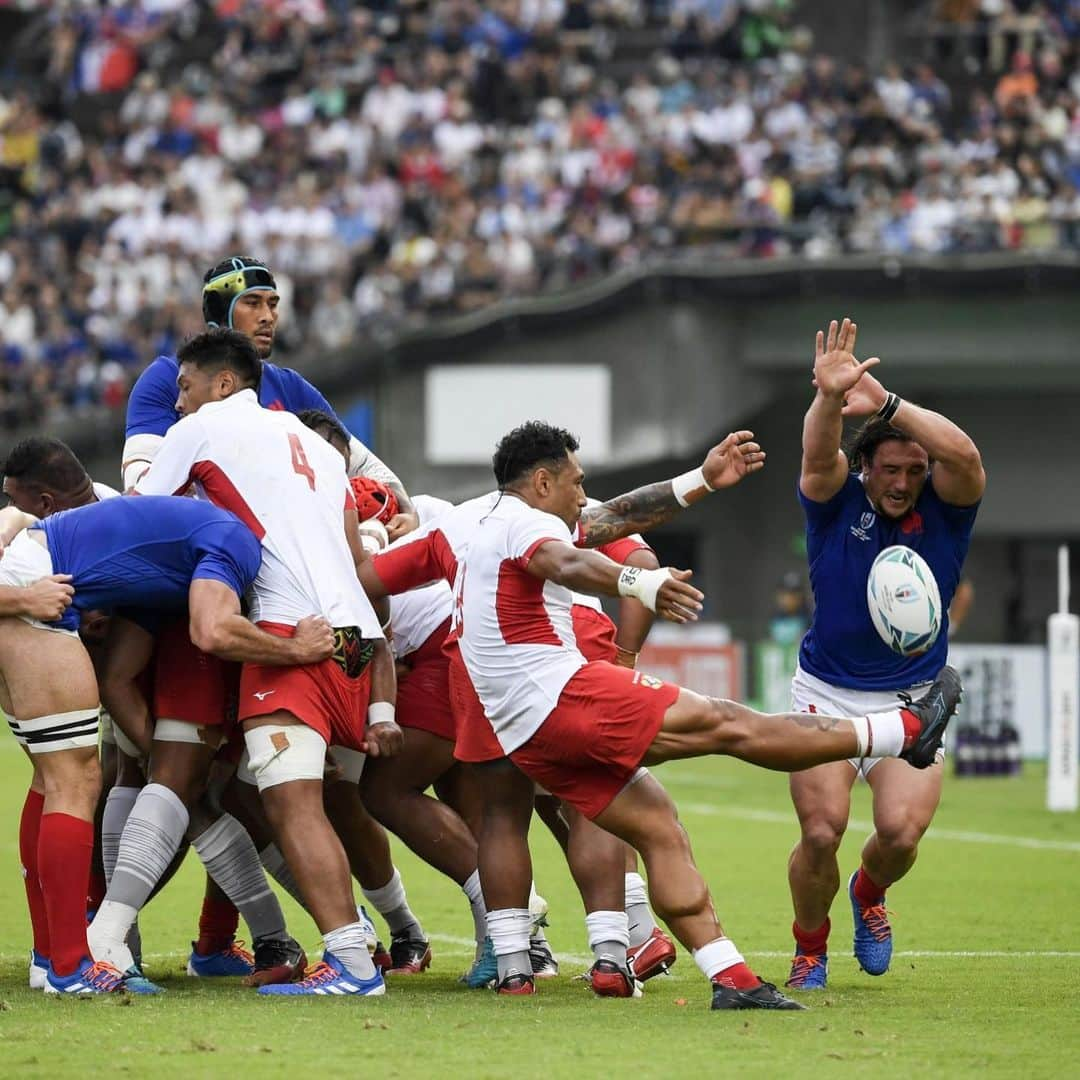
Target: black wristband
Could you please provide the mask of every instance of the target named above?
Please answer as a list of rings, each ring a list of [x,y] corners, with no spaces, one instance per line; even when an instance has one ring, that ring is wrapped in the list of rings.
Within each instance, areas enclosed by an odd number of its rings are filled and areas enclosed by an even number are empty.
[[[887,422],[891,421],[898,409],[902,399],[895,393],[889,392],[886,401],[876,414],[877,418]]]

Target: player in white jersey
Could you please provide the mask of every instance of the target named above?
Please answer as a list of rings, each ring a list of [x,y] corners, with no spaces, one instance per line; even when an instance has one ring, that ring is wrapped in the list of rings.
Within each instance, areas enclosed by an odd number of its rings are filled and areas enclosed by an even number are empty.
[[[261,409],[255,395],[261,368],[251,341],[231,330],[204,333],[181,349],[178,408],[185,417],[168,432],[151,467],[136,487],[140,494],[181,492],[194,483],[201,495],[237,514],[263,543],[263,562],[249,595],[250,619],[269,633],[290,638],[304,619],[316,613],[334,626],[331,657],[318,663],[289,668],[246,663],[241,674],[239,718],[243,724],[250,764],[281,849],[326,943],[325,959],[300,983],[260,987],[260,993],[370,995],[384,992],[383,980],[372,964],[353,902],[347,858],[323,810],[323,776],[327,745],[336,744],[375,756],[396,750],[402,735],[393,720],[393,665],[378,619],[356,579],[356,564],[365,558],[356,527],[355,505],[341,458],[291,414]],[[216,647],[214,626],[192,620],[192,641],[207,652]]]
[[[782,772],[874,751],[928,767],[959,698],[936,692],[888,716],[837,718],[758,714],[736,703],[710,699],[613,664],[585,662],[574,641],[569,590],[635,597],[676,623],[696,619],[702,596],[688,584],[688,572],[623,568],[600,555],[574,547],[572,532],[586,503],[575,438],[561,429],[533,422],[506,435],[496,452],[493,466],[503,497],[481,522],[456,576],[456,619],[463,661],[501,750],[527,775],[636,848],[646,862],[653,905],[713,984],[713,1009],[801,1007],[755,976],[721,928],[672,803],[663,788],[640,766],[681,757],[723,753]],[[532,992],[527,973],[527,914],[516,908],[489,914],[500,962],[500,980],[509,992]],[[701,475],[674,483],[672,493],[705,485]]]

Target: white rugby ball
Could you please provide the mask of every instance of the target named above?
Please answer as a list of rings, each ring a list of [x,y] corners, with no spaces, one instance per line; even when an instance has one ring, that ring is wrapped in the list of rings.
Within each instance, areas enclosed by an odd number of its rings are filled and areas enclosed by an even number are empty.
[[[915,551],[905,546],[898,545],[885,548],[874,560],[867,582],[867,602],[873,623],[882,640],[894,651],[905,656],[915,656],[927,651],[934,643],[940,631],[942,618],[940,593],[936,580],[926,561]]]

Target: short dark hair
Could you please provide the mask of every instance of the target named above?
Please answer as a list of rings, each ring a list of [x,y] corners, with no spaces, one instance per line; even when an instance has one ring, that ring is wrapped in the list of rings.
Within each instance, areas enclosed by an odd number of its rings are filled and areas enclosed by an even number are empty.
[[[84,485],[88,479],[86,469],[68,445],[59,439],[41,436],[31,436],[20,441],[11,450],[1,469],[4,475],[41,491],[72,492]]]
[[[492,462],[494,474],[500,491],[507,488],[539,467],[546,467],[557,470],[564,464],[569,452],[576,452],[579,447],[579,440],[568,431],[540,421],[531,421],[512,430],[499,441]]]
[[[909,443],[916,441],[910,435],[894,426],[888,421],[875,416],[867,420],[857,431],[848,451],[850,467],[853,472],[861,472],[872,465],[878,447],[884,443],[892,440]]]
[[[177,359],[179,364],[189,363],[203,371],[214,373],[224,370],[229,370],[238,376],[245,386],[258,390],[262,372],[262,362],[252,341],[244,334],[226,328],[216,328],[204,332],[190,339],[178,350]]]
[[[336,417],[320,409],[308,409],[296,414],[299,420],[329,442],[332,436],[348,447],[351,440],[350,434],[344,426]]]

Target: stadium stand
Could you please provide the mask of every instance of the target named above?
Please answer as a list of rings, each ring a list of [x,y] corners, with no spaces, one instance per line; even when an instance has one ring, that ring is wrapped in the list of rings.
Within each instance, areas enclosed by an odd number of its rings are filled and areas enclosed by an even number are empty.
[[[10,36],[0,93],[0,423],[8,428],[95,406],[119,409],[140,366],[197,329],[201,272],[224,251],[249,250],[273,265],[288,313],[278,344],[282,351],[339,349],[372,334],[482,307],[503,297],[561,290],[620,268],[693,248],[698,257],[1026,251],[1080,247],[1080,4],[1066,0],[940,0],[920,7],[913,56],[874,70],[827,56],[786,0],[499,0],[383,0],[377,3],[130,0],[115,4],[20,4],[19,32]]]

